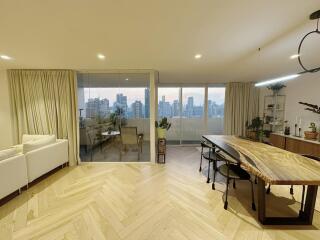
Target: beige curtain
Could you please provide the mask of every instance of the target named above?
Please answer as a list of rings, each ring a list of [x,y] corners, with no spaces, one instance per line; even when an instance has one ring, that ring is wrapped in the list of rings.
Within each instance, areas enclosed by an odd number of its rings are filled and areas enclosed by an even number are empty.
[[[246,132],[246,122],[251,120],[259,115],[259,89],[255,87],[253,83],[226,83],[225,100],[225,104],[224,127],[224,132],[228,135],[232,135],[245,136]]]
[[[57,138],[69,140],[69,165],[74,165],[78,162],[79,150],[78,138],[77,107],[77,83],[75,71],[69,70],[8,70],[8,76],[11,95],[14,132],[15,134],[14,139],[15,143],[21,143],[22,134],[55,134]]]

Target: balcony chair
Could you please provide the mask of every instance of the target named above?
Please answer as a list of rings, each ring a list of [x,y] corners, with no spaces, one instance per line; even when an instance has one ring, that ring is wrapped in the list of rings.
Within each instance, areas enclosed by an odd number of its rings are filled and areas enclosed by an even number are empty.
[[[101,140],[99,136],[97,136],[97,132],[94,130],[89,130],[91,131],[87,131],[87,134],[90,146],[90,158],[92,162],[93,158],[93,154],[94,148],[96,145],[101,143]],[[100,151],[102,151],[102,147],[100,144]]]
[[[138,152],[138,160],[140,160],[140,156],[142,152],[143,136],[143,134],[138,134],[137,131],[137,127],[121,127],[120,130],[120,136],[121,140],[120,149],[120,159],[122,159],[122,151],[124,148],[125,150],[127,146],[132,146],[136,148]]]

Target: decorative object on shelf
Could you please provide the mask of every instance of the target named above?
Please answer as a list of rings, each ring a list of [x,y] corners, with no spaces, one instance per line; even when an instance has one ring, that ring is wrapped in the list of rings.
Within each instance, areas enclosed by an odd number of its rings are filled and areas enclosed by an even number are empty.
[[[283,125],[284,123],[285,103],[285,99],[286,99],[285,95],[279,95],[279,91],[285,86],[277,84],[277,86],[275,85],[271,88],[272,87],[269,88],[271,91],[274,86],[273,92],[274,91],[272,95],[268,95],[264,97],[264,106],[263,121],[264,125],[263,126],[263,130],[266,130],[270,132],[278,132],[283,131],[284,127]]]
[[[288,121],[283,122],[285,123],[285,127],[284,134],[286,135],[290,135],[290,126],[288,125]]]
[[[279,77],[274,79],[264,81],[256,83],[255,85],[256,87],[265,86],[272,84],[290,80],[298,77],[303,74],[308,73],[314,73],[320,71],[320,67],[312,68],[314,69],[309,69],[302,63],[301,56],[301,49],[304,42],[307,37],[311,35],[316,35],[320,34],[319,28],[320,10],[318,10],[310,15],[310,20],[317,20],[316,29],[306,34],[302,39],[299,44],[298,51],[298,55],[297,53],[299,65],[301,66],[304,71],[300,72],[299,73],[286,76]]]
[[[164,138],[160,138],[158,139],[157,158],[157,163],[165,163],[166,159],[166,139]],[[160,156],[162,156],[163,160],[164,161],[160,162]]]
[[[158,137],[159,139],[161,138],[166,139],[166,132],[170,129],[171,125],[171,123],[169,123],[166,117],[165,117],[161,119],[159,123],[158,122],[158,121],[155,122],[155,126],[157,130]]]
[[[306,131],[304,132],[305,136],[306,139],[311,140],[316,140],[318,135],[317,128],[316,129],[316,124],[313,122],[311,122],[309,128],[312,130],[310,131]]]

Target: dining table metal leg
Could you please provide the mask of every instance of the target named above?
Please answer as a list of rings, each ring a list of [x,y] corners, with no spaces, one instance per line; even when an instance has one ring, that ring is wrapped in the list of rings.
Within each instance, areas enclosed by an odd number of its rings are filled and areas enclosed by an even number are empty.
[[[266,217],[266,198],[265,185],[265,181],[259,178],[258,181],[258,218],[261,223],[265,225],[311,225],[313,218],[318,186],[314,185],[309,185],[307,189],[306,199],[305,204],[303,211],[299,213],[297,217]]]

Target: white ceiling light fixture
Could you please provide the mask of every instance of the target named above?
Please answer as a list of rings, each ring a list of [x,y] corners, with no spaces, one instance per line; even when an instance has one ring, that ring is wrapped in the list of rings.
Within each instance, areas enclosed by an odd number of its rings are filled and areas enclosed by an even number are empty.
[[[130,79],[128,78],[124,79],[127,81]]]
[[[292,59],[298,58],[298,60],[299,64],[304,71],[303,71],[299,73],[286,76],[273,79],[265,81],[260,82],[255,84],[256,87],[265,86],[270,85],[289,80],[294,79],[305,73],[315,73],[320,71],[320,67],[315,68],[311,69],[306,68],[303,64],[301,58],[301,54],[300,54],[303,43],[306,38],[311,35],[314,34],[320,35],[319,25],[320,19],[320,10],[318,10],[310,15],[310,20],[317,20],[316,30],[314,30],[306,34],[302,39],[299,44],[298,51],[298,53],[289,57]]]
[[[0,55],[0,58],[4,60],[12,60],[13,58],[7,55]]]
[[[290,56],[290,59],[295,59],[299,57],[301,55],[297,54],[294,54]]]
[[[257,83],[254,85],[257,87],[265,86],[275,84],[277,83],[286,81],[294,79],[300,76],[300,74],[293,74],[291,75],[290,75],[282,77],[277,78],[264,81]]]
[[[98,53],[97,56],[97,58],[101,60],[105,60],[106,57],[104,57],[106,56],[100,53]]]
[[[197,54],[193,57],[196,59],[201,59],[202,57],[202,55],[201,54]]]

